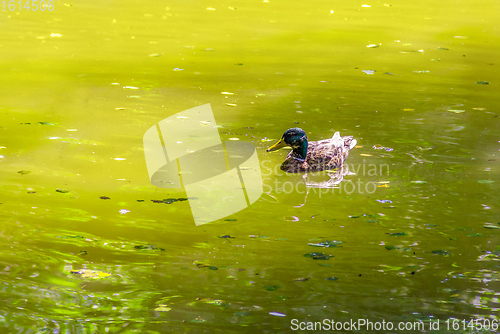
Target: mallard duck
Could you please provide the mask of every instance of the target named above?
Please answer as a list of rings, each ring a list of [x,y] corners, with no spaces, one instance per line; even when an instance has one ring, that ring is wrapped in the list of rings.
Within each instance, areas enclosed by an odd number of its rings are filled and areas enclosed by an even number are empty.
[[[351,136],[347,136],[341,137],[339,132],[335,132],[334,136],[330,139],[327,139],[314,142],[308,142],[306,133],[301,128],[292,128],[287,130],[276,144],[267,149],[267,152],[275,151],[286,146],[292,147],[292,151],[288,155],[286,159],[281,166],[281,170],[291,173],[306,172],[312,172],[333,169],[341,167],[348,156],[350,150],[356,145],[357,141]]]

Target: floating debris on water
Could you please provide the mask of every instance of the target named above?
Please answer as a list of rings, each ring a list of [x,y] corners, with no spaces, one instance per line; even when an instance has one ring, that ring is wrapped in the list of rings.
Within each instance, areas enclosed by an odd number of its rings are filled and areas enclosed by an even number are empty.
[[[64,193],[68,193],[69,191],[65,189],[59,188],[55,190],[57,191],[55,192]]]
[[[110,199],[110,197],[104,196],[100,196],[100,199],[106,200]]]
[[[287,316],[284,314],[279,312],[275,312],[273,311],[268,313],[273,316],[283,317]]]
[[[394,148],[385,147],[381,145],[377,144],[373,146],[373,149],[382,149],[388,151],[392,151],[393,149]]]
[[[406,236],[409,235],[404,232],[395,232],[393,233],[389,233],[390,236]]]
[[[80,277],[94,279],[98,279],[105,278],[111,276],[111,274],[107,273],[97,270],[83,269],[79,269],[81,270],[71,270],[70,273],[75,275],[79,275]]]
[[[317,252],[312,252],[310,253],[304,254],[304,257],[312,258],[314,260],[327,260],[334,256],[326,254]]]
[[[320,243],[308,243],[309,246],[316,247],[324,247],[326,248],[333,247],[331,248],[336,247],[342,244],[344,242],[335,240],[332,241],[328,240]]]
[[[489,82],[485,81],[479,81],[477,82],[476,83],[476,84],[487,85],[489,85]]]
[[[448,111],[456,113],[462,113],[466,111],[464,110],[460,110],[452,109],[448,109]]]
[[[162,248],[158,248],[157,246],[149,244],[145,244],[147,245],[138,245],[134,246],[134,249],[142,251],[157,251],[162,252],[166,250]]]
[[[159,306],[154,309],[154,311],[161,312],[167,312],[171,310],[172,309],[165,304],[160,304]]]
[[[493,225],[489,224],[487,224],[483,226],[484,228],[489,229],[500,229],[500,226]]]
[[[292,280],[295,281],[299,281],[304,282],[302,281],[307,281],[311,278],[308,277],[306,278],[297,278]]]
[[[451,255],[451,253],[445,250],[434,250],[433,249],[432,254],[438,255],[442,255],[446,256]]]
[[[390,200],[381,200],[377,199],[376,201],[382,203],[392,203],[392,201]]]
[[[363,70],[361,71],[368,75],[372,75],[377,71],[373,70]]]

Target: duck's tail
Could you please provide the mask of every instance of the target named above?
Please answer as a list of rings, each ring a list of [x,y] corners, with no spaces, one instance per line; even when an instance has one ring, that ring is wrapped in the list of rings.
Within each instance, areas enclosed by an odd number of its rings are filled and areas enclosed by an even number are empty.
[[[350,149],[352,149],[356,146],[357,142],[357,141],[356,139],[352,139],[351,143],[350,144]]]
[[[337,144],[338,143],[344,143],[344,146],[348,146],[350,151],[351,148],[352,149],[356,146],[357,142],[358,141],[351,136],[346,136],[342,138],[339,131],[336,131],[332,138],[333,143]]]

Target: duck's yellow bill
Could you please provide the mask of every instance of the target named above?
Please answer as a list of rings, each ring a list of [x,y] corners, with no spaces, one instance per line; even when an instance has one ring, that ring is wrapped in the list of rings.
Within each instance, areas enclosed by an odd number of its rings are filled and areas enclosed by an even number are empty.
[[[282,137],[277,143],[267,149],[267,152],[270,152],[275,151],[286,146],[288,146],[287,145]]]

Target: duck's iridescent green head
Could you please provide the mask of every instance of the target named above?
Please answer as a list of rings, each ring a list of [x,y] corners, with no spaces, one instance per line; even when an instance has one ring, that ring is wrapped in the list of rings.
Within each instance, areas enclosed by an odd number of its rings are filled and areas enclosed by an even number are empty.
[[[279,142],[267,149],[267,152],[275,151],[286,146],[288,146],[292,148],[294,152],[298,155],[303,159],[305,159],[307,154],[308,142],[306,132],[299,128],[291,128],[286,131],[283,135]]]

